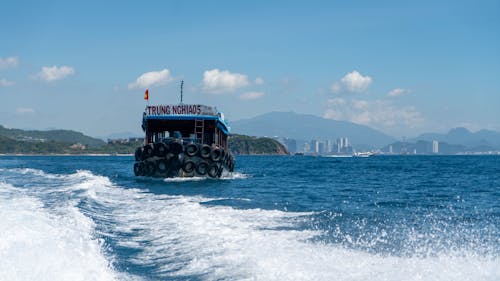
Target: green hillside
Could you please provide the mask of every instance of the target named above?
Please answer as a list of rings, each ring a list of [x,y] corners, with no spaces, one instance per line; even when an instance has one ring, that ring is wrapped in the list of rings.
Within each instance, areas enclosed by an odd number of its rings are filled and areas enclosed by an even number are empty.
[[[229,147],[232,152],[236,154],[245,154],[249,155],[264,154],[289,154],[284,146],[284,145],[275,140],[270,138],[260,137],[260,138],[242,135],[232,135],[229,139]]]
[[[90,137],[83,134],[83,133],[70,130],[50,130],[46,131],[32,130],[8,129],[0,125],[0,136],[6,137],[14,140],[21,141],[40,143],[54,142],[61,143],[65,143],[74,144],[79,143],[86,146],[95,148],[102,146],[106,144],[103,140]]]
[[[135,142],[131,142],[123,144],[106,144],[96,147],[88,147],[78,143],[74,144],[61,142],[51,141],[38,142],[32,141],[20,141],[2,136],[0,136],[0,154],[72,154],[76,155],[81,154],[130,154],[134,152],[135,148],[141,145],[143,143]]]
[[[34,142],[18,141],[4,136],[0,136],[0,153],[5,154],[42,154],[65,153],[69,153],[70,149],[70,144],[64,143],[60,143],[52,141],[40,142]]]

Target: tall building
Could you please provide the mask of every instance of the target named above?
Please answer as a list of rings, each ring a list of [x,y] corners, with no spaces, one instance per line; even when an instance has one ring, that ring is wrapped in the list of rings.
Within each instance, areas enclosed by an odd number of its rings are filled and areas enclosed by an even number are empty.
[[[319,151],[319,142],[320,141],[312,139],[314,140],[311,140],[310,144],[311,152],[316,153],[320,152]]]
[[[303,152],[304,152],[306,153],[311,151],[311,147],[310,143],[306,142],[305,141],[304,146]]]
[[[349,143],[349,141],[347,137],[343,138],[344,137],[339,137],[341,138],[337,138],[336,149],[335,153],[352,153],[353,150]]]
[[[324,142],[318,142],[318,153],[320,154],[324,154],[326,153],[325,144]]]
[[[436,154],[439,153],[439,142],[437,140],[433,140],[432,143],[432,152]]]
[[[333,150],[333,141],[331,140],[326,140],[325,143],[325,153],[331,153]]]
[[[343,146],[344,148],[343,143],[343,138],[337,138],[337,148],[336,152],[339,153],[343,152],[342,151]]]

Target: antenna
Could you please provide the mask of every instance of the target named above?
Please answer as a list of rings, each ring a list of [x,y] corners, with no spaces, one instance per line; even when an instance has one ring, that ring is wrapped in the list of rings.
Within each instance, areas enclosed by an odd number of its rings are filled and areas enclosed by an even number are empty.
[[[180,87],[181,91],[180,102],[182,105],[183,101],[183,86],[184,82],[185,81],[181,80],[181,89]]]

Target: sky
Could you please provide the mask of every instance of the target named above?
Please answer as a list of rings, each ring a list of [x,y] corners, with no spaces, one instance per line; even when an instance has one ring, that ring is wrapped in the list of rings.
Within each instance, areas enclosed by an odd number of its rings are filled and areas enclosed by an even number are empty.
[[[398,138],[415,136],[425,132],[445,132],[454,127],[465,127],[473,131],[481,129],[500,130],[500,1],[210,1],[0,1],[0,125],[12,128],[35,129],[73,129],[92,136],[104,137],[114,133],[128,132],[140,135],[141,116],[145,106],[144,91],[149,88],[150,105],[179,103],[180,80],[184,80],[184,103],[215,105],[230,121],[248,118],[272,111],[291,111],[366,125]]]

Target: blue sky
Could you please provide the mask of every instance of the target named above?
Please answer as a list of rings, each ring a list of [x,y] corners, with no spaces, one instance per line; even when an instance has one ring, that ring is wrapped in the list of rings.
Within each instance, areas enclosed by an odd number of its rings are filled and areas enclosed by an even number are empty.
[[[461,125],[475,131],[482,128],[500,130],[500,1],[176,1],[2,1],[0,11],[0,124],[9,127],[38,129],[55,128],[74,129],[93,136],[103,136],[119,132],[140,133],[140,116],[145,105],[143,94],[146,87],[150,89],[150,103],[178,103],[180,79],[185,80],[185,102],[215,105],[232,121],[272,111],[292,111],[364,124],[381,130],[396,137],[414,136],[427,131],[442,132]]]

